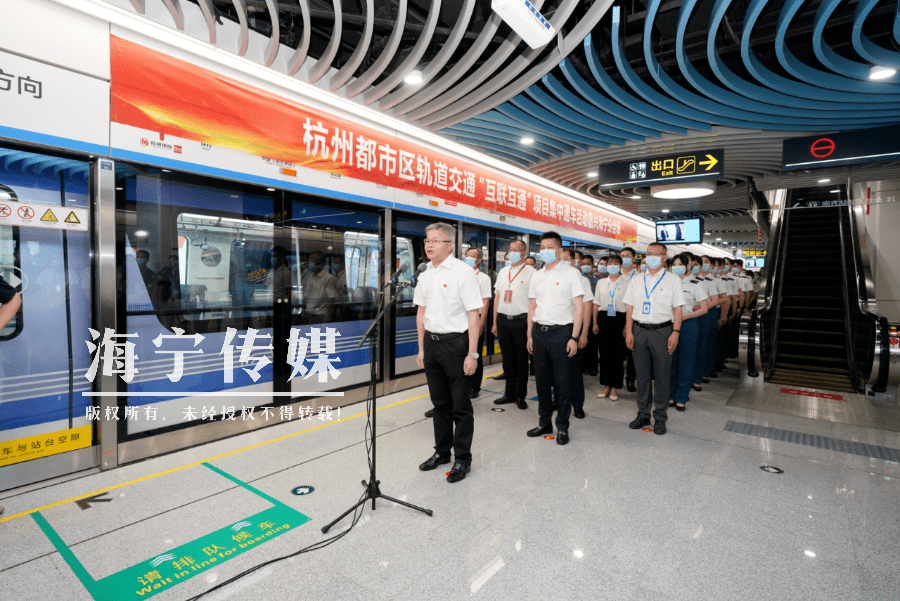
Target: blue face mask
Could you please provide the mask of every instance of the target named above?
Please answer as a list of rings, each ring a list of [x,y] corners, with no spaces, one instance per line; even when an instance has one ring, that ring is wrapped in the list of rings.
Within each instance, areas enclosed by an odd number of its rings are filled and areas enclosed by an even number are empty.
[[[674,267],[673,265],[671,272],[675,275],[679,277],[683,276],[686,272],[686,267],[682,265],[675,265]]]
[[[626,268],[630,267],[633,263],[633,259],[628,257],[624,257],[622,260],[622,267]]]
[[[521,253],[512,251],[509,254],[509,263],[510,265],[515,264],[521,261]]]
[[[581,268],[581,272],[586,275],[591,273],[592,269],[592,266],[588,265],[582,265]]]
[[[651,269],[655,269],[659,268],[662,262],[661,257],[651,255],[646,257],[644,264],[648,266],[650,270]]]
[[[467,255],[464,259],[464,261],[469,267],[474,268],[476,265],[476,259],[473,257],[469,257]]]
[[[552,263],[558,259],[556,255],[557,251],[553,249],[544,249],[540,251],[540,257],[543,263]]]
[[[731,273],[735,275],[737,275],[739,272],[739,268],[732,268]]]
[[[608,269],[606,265],[601,265],[599,266],[598,267],[598,273],[602,275],[602,274],[606,274],[608,273]]]
[[[144,258],[137,258],[136,261],[138,265],[138,266],[142,267],[146,265],[148,261]]]
[[[705,274],[706,273],[711,271],[711,266],[709,263],[705,263],[704,265],[703,263],[702,270]]]
[[[607,271],[609,275],[613,276],[618,275],[620,271],[620,267],[617,265],[613,265],[605,268]]]
[[[700,271],[700,267],[696,265],[695,265],[691,267],[691,272],[693,275],[697,275]]]

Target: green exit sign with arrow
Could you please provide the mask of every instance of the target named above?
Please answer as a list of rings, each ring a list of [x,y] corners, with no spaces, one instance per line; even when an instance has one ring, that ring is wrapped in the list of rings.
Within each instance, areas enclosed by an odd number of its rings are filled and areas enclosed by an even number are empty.
[[[661,185],[688,181],[721,177],[724,172],[724,149],[688,151],[677,154],[652,156],[632,159],[600,166],[599,171],[599,189],[615,189],[640,187],[648,185]]]

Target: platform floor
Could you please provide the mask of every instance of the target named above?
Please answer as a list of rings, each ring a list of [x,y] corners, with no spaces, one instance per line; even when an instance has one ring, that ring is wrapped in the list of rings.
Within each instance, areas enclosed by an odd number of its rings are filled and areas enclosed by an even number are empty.
[[[434,510],[433,518],[384,501],[365,511],[356,527],[329,547],[267,566],[202,599],[378,599],[401,600],[484,599],[607,599],[621,601],[900,600],[900,464],[867,456],[871,449],[900,450],[900,433],[729,404],[737,388],[737,370],[732,368],[692,397],[686,413],[671,412],[665,437],[626,427],[636,414],[633,394],[623,393],[617,402],[595,399],[599,384],[588,385],[587,419],[572,421],[569,446],[524,436],[537,423],[536,402],[526,412],[506,404],[503,412],[491,411],[503,383],[486,379],[476,410],[473,470],[463,482],[447,484],[443,469],[423,474],[416,467],[432,453],[432,426],[422,413],[431,406],[424,386],[379,400],[378,476],[384,493]],[[0,599],[12,601],[115,599],[186,600],[245,570],[327,538],[319,529],[356,501],[367,473],[362,404],[343,409],[341,422],[297,421],[0,499],[8,518],[20,512],[40,511],[0,522]],[[103,490],[85,509],[67,499]],[[806,444],[809,440],[854,442],[856,447]],[[210,563],[209,558],[243,544],[247,547]],[[760,470],[761,465],[776,466],[782,474]]]

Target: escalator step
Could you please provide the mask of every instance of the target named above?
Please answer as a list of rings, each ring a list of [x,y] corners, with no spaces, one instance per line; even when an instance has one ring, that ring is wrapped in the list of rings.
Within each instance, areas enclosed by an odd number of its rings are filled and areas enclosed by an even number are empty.
[[[841,331],[828,331],[817,329],[803,329],[787,328],[783,328],[779,331],[784,332],[796,333],[809,334],[819,334],[833,336],[843,336],[845,332]]]
[[[803,355],[784,353],[778,352],[776,362],[781,358],[788,359],[796,359],[818,361],[828,362],[845,363],[847,358],[823,357],[810,357],[807,355]]]
[[[822,372],[835,375],[842,374],[849,376],[849,370],[841,368],[828,367],[806,366],[789,363],[776,362],[776,369],[782,369],[793,370],[806,373],[807,372]]]
[[[780,366],[776,365],[773,375],[775,374],[786,377],[799,378],[806,377],[810,375],[813,375],[818,378],[828,380],[845,381],[849,379],[849,373],[829,373],[810,370],[805,370],[785,369]]]
[[[834,349],[846,349],[845,345],[825,344],[820,343],[802,342],[797,342],[781,341],[780,344],[797,345],[801,345],[810,348],[818,348],[818,347]]]

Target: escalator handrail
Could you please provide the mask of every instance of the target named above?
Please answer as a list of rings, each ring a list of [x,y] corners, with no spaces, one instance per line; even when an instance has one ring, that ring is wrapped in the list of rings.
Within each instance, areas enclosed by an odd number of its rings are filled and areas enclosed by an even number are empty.
[[[778,265],[773,278],[774,283],[771,297],[775,305],[775,312],[772,330],[772,343],[768,362],[765,371],[765,379],[769,378],[774,370],[777,355],[778,333],[780,325],[783,297],[783,284],[787,251],[786,246],[788,239],[790,219],[786,213],[782,218],[779,236],[779,243],[776,251],[778,255],[776,259]]]
[[[880,345],[880,349],[879,372],[875,383],[873,386],[873,391],[879,393],[886,392],[888,383],[890,367],[890,325],[886,317],[881,317],[878,321],[879,325]]]
[[[838,206],[838,215],[839,235],[841,254],[842,283],[843,307],[845,330],[845,353],[851,380],[853,386],[859,393],[863,387],[861,374],[854,357],[855,343],[855,339],[852,330],[850,318],[850,303],[848,279],[848,271],[846,249],[846,244],[844,238],[843,216]]]

